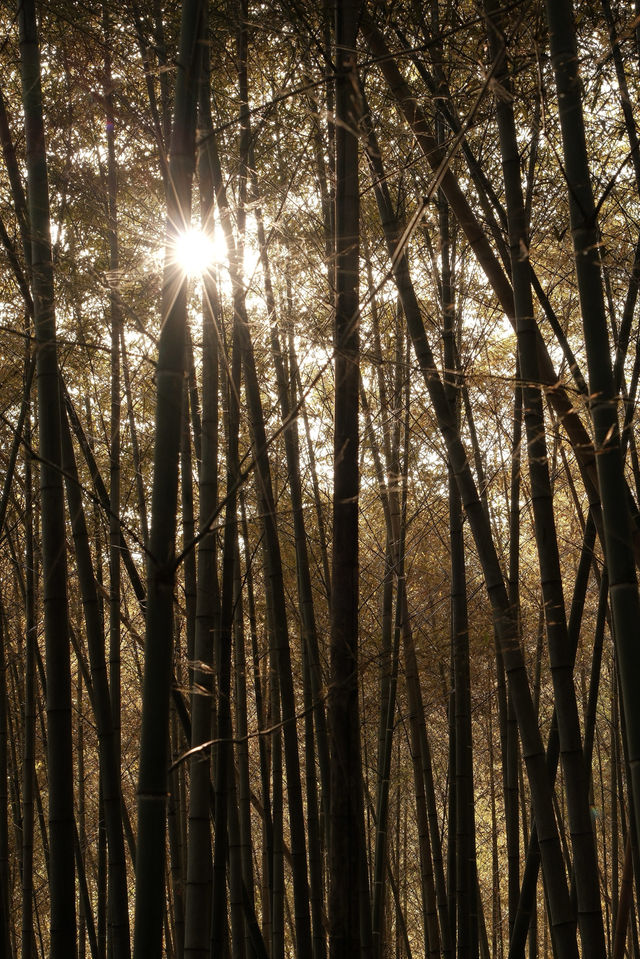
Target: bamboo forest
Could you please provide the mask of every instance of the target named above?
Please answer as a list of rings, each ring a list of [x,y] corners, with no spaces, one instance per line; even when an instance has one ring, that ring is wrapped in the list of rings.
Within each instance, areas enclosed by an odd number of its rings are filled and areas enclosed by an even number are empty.
[[[0,959],[640,959],[640,0],[0,0]]]

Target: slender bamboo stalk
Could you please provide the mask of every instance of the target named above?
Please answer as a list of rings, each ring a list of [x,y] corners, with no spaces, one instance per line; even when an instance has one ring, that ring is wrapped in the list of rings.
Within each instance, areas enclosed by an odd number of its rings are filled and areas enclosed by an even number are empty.
[[[409,450],[409,381],[408,377],[405,388],[404,460],[402,472],[395,470],[396,483],[388,489],[383,473],[377,441],[373,429],[365,391],[361,389],[361,401],[387,527],[392,571],[397,580],[397,589],[394,643],[401,634],[404,648],[406,685],[408,694],[412,760],[414,772],[416,812],[418,828],[425,941],[429,954],[447,956],[451,953],[449,913],[445,886],[439,825],[429,745],[416,656],[407,601],[404,568],[404,551]],[[374,857],[372,923],[375,949],[382,925],[382,849],[388,829],[385,819],[388,802],[389,778],[385,775],[390,762],[391,732],[388,714],[385,726],[385,740],[380,756],[381,769],[376,818],[376,849]],[[388,711],[394,701],[392,672],[396,667],[395,653],[392,648],[392,669],[390,673]],[[400,444],[397,430],[393,442],[394,448]],[[399,496],[398,485],[402,481],[403,496]],[[398,456],[395,450],[391,459],[396,463]]]
[[[507,844],[508,872],[508,923],[510,934],[515,920],[520,893],[520,850],[518,794],[518,750],[517,725],[510,692],[504,691],[503,716],[501,720],[501,735],[503,739],[504,798],[505,806],[505,828]],[[523,397],[519,379],[519,367],[517,367],[514,394],[514,408],[509,522],[510,526],[509,549],[509,600],[516,616],[520,619],[519,585],[520,573],[520,515],[522,411]],[[504,678],[504,668],[500,657],[499,670]]]
[[[311,689],[323,799],[328,803],[329,787],[329,760],[325,712],[322,691],[323,686],[312,584],[303,503],[297,419],[291,416],[292,409],[284,363],[264,225],[260,208],[256,207],[255,212],[259,250],[264,276],[266,304],[271,324],[271,351],[275,369],[282,422],[287,425],[284,436],[289,485],[293,513],[299,605],[303,631],[302,639],[309,658]]]
[[[455,842],[457,935],[456,939],[457,955],[461,958],[478,956],[479,941],[477,904],[473,758],[473,745],[471,719],[471,686],[469,652],[469,632],[462,504],[454,476],[449,468],[448,474],[449,494],[449,524],[451,579],[450,614],[455,730],[455,771],[456,825]],[[448,203],[442,192],[439,197],[439,223],[441,270],[440,280],[443,323],[445,385],[449,403],[455,417],[460,422],[460,404],[459,379],[456,375],[456,314],[450,262],[451,252]],[[454,842],[451,834],[448,842]]]
[[[121,704],[120,597],[121,591],[120,526],[121,385],[120,341],[122,328],[122,316],[119,292],[119,246],[117,200],[117,168],[113,101],[111,51],[112,30],[108,6],[103,2],[103,27],[105,40],[104,87],[104,103],[106,115],[107,159],[107,221],[108,225],[111,334],[111,402],[109,468],[109,687],[113,720],[114,743],[118,765],[120,764],[121,742]]]
[[[35,698],[36,690],[35,662],[37,638],[33,498],[33,482],[30,447],[31,443],[31,414],[30,409],[25,424],[25,440],[27,444],[25,463],[25,599],[26,640],[25,661],[23,775],[22,795],[22,959],[31,959],[35,955],[33,930],[34,862],[34,801],[36,706]]]
[[[83,675],[81,670],[77,678],[77,692],[76,696],[77,708],[76,750],[77,760],[77,810],[79,847],[82,855],[87,845],[86,824],[86,795],[85,782],[86,778],[84,732],[83,701]],[[84,912],[84,902],[82,898],[79,904],[78,921],[78,959],[86,959],[87,918]]]
[[[227,245],[233,289],[234,327],[238,332],[241,349],[246,401],[248,406],[253,449],[255,454],[261,517],[263,524],[265,555],[269,596],[272,606],[274,637],[277,648],[283,727],[284,755],[287,775],[293,870],[294,905],[297,949],[304,959],[311,955],[311,928],[309,912],[307,858],[295,702],[281,552],[276,520],[276,511],[261,395],[256,369],[252,339],[247,315],[244,290],[238,270],[237,250],[230,217],[230,211],[214,138],[210,138],[213,147],[210,151],[217,201]]]
[[[305,435],[307,452],[311,474],[317,523],[323,575],[323,584],[327,602],[330,606],[331,590],[331,578],[324,513],[320,491],[317,466],[306,401],[299,370],[293,335],[293,330],[290,330],[288,350],[292,380],[301,398],[301,404]]]
[[[255,212],[259,250],[263,270],[267,308],[271,323],[271,351],[275,369],[282,422],[288,425],[284,435],[286,458],[294,526],[298,598],[302,628],[303,681],[305,704],[311,710],[307,717],[315,724],[322,794],[326,809],[329,793],[329,755],[319,649],[303,504],[297,419],[291,417],[292,405],[281,345],[264,224],[260,208],[256,207]],[[324,956],[326,949],[320,906],[324,881],[318,824],[318,805],[315,766],[316,745],[313,741],[313,726],[308,731],[305,718],[305,742],[307,746],[307,813],[309,824],[309,856],[314,954],[319,959]],[[295,392],[295,379],[292,378],[292,388]]]
[[[236,550],[234,578],[234,698],[236,735],[238,824],[242,882],[249,908],[255,915],[254,884],[254,876],[252,856],[252,837],[250,797],[250,770],[249,763],[247,681],[246,670],[246,640],[244,626],[244,611],[240,559],[239,550]],[[246,950],[251,950],[250,922],[248,915],[245,922]]]
[[[185,944],[185,888],[187,884],[187,871],[184,859],[184,844],[182,840],[182,821],[188,813],[180,804],[184,794],[182,786],[182,775],[183,767],[181,763],[170,770],[167,810],[167,826],[169,853],[169,861],[167,885],[171,900],[165,924],[170,928],[173,946],[177,959],[183,959]],[[170,716],[170,731],[172,759],[175,765],[182,749],[183,743],[179,728],[175,709],[172,704]]]
[[[5,622],[4,612],[0,603],[0,954],[10,959],[12,955],[10,919],[11,912],[10,877],[9,863],[10,859],[9,846],[8,771],[8,710],[7,677]]]
[[[269,769],[268,738],[261,734],[259,741],[259,755],[262,796],[263,845],[262,908],[262,937],[270,950],[271,943],[271,898],[274,881],[273,875],[274,865],[273,854],[274,844]],[[248,525],[243,490],[240,490],[240,499],[242,534],[244,545],[244,560],[248,615],[251,637],[254,690],[258,727],[261,731],[268,724],[259,663],[259,652],[253,582],[253,569],[250,552]]]
[[[226,475],[227,485],[219,626],[215,638],[214,651],[217,685],[216,733],[219,740],[215,757],[215,845],[213,865],[213,898],[211,924],[213,940],[219,947],[227,937],[227,864],[231,875],[229,884],[233,886],[233,872],[235,865],[230,863],[230,834],[229,829],[230,809],[234,796],[230,781],[235,775],[233,760],[231,703],[231,652],[235,569],[237,542],[237,497],[239,417],[241,361],[237,317],[235,317],[232,338],[231,379],[226,385],[228,398]],[[234,936],[231,945],[232,954],[236,956],[240,945]],[[237,921],[236,911],[232,909],[232,925]]]
[[[129,932],[128,890],[121,809],[122,805],[119,752],[117,729],[112,710],[105,657],[103,624],[91,556],[88,531],[82,501],[81,491],[69,427],[64,414],[62,437],[63,466],[65,471],[66,490],[75,548],[77,569],[84,614],[91,671],[92,702],[98,732],[102,795],[109,854],[108,869],[108,905],[110,944],[114,957],[128,958],[130,953]]]
[[[197,587],[196,550],[190,547],[194,540],[195,534],[193,466],[190,408],[190,398],[187,379],[185,378],[184,388],[183,409],[184,413],[181,434],[180,465],[181,513],[182,524],[183,558],[183,574],[185,609],[185,642],[188,665],[189,682],[192,675],[192,664],[194,660],[196,619]],[[189,364],[186,358],[185,365]]]
[[[139,445],[134,410],[128,357],[124,332],[121,328],[121,338],[120,347],[124,389],[126,398],[130,440],[132,449],[132,457],[135,474],[135,479],[142,544],[146,549],[148,542],[148,527],[147,508]]]

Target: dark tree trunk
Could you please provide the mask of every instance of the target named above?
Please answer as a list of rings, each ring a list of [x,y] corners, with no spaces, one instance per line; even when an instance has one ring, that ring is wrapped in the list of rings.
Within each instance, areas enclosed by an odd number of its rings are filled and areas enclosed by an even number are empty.
[[[171,257],[172,242],[178,230],[190,223],[192,177],[194,164],[197,92],[202,50],[203,18],[206,7],[204,0],[184,0],[176,87],[170,171],[173,188],[168,199],[165,278],[163,288],[163,321],[159,344],[157,372],[156,438],[148,569],[147,619],[138,801],[138,847],[136,867],[136,909],[134,947],[135,959],[159,959],[162,947],[162,932],[165,898],[165,836],[167,777],[169,746],[169,705],[172,674],[174,561],[178,487],[178,463],[181,438],[186,324],[186,279]]]
[[[43,605],[44,609],[47,681],[48,772],[49,792],[51,921],[50,948],[52,959],[72,956],[76,948],[75,868],[74,859],[74,816],[71,681],[68,618],[64,501],[60,468],[62,463],[60,405],[54,300],[53,267],[49,218],[49,199],[35,2],[24,0],[19,7],[21,66],[27,156],[29,225],[31,236],[30,254],[34,308],[34,325],[37,344],[38,413],[40,445],[40,487],[42,522]]]
[[[329,938],[331,959],[354,957],[370,948],[370,915],[361,915],[361,862],[365,852],[360,844],[363,833],[363,812],[358,695],[358,534],[359,452],[358,403],[359,388],[359,239],[358,120],[360,113],[355,49],[359,3],[352,0],[336,4],[336,78],[335,323],[335,391],[332,588],[331,599],[331,668],[328,709],[331,756],[329,872]]]

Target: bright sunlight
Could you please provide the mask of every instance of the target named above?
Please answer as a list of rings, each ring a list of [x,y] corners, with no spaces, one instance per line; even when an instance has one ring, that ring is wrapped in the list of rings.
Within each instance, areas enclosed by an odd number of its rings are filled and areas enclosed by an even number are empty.
[[[208,234],[197,228],[191,228],[178,235],[175,245],[176,261],[189,277],[200,277],[209,269],[226,258],[226,249],[223,237]]]

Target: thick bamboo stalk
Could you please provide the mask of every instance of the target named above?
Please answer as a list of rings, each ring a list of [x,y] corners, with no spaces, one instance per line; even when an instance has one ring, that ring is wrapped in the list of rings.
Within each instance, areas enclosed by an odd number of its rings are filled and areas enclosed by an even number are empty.
[[[35,0],[23,0],[19,6],[20,56],[27,153],[28,201],[35,334],[38,346],[37,357],[38,409],[40,448],[40,487],[42,522],[43,601],[46,651],[50,846],[50,953],[53,959],[72,956],[76,948],[73,765],[71,719],[71,683],[68,626],[67,575],[65,543],[64,502],[61,475],[60,403],[54,303],[53,269],[49,215],[49,197]]]
[[[189,802],[186,876],[185,951],[186,956],[207,956],[210,941],[212,878],[213,865],[210,814],[210,765],[209,753],[194,755],[190,765],[190,795]],[[220,620],[216,535],[212,530],[200,540],[198,548],[198,576],[196,602],[191,705],[191,747],[196,748],[210,739],[214,660],[213,637]],[[207,274],[204,279],[202,310],[203,333],[202,424],[200,483],[200,527],[214,513],[218,497],[218,331],[220,327],[218,292],[213,275]],[[207,230],[212,211],[213,193],[205,146],[198,158],[203,226]],[[208,81],[208,50],[206,53],[199,102],[200,127],[207,130],[211,127]]]
[[[362,861],[366,851],[360,846],[364,816],[358,698],[358,598],[359,594],[358,543],[359,445],[358,407],[359,375],[358,293],[359,285],[359,209],[357,124],[359,112],[355,46],[359,9],[357,1],[336,4],[336,133],[335,270],[335,375],[333,529],[330,662],[331,666],[328,705],[329,735],[331,754],[329,873],[329,942],[331,959],[345,959],[359,951],[368,959],[371,942],[370,913],[361,909]]]
[[[190,222],[191,186],[194,163],[197,91],[201,60],[202,19],[207,6],[202,0],[184,0],[181,25],[170,170],[173,189],[168,198],[167,245],[162,311],[163,321],[159,344],[157,373],[156,437],[148,570],[147,618],[138,800],[138,845],[136,867],[136,909],[134,947],[135,959],[159,959],[161,953],[165,890],[165,830],[169,727],[169,706],[172,669],[174,560],[178,485],[178,462],[181,434],[186,322],[186,281],[171,256],[171,246],[177,232]]]

